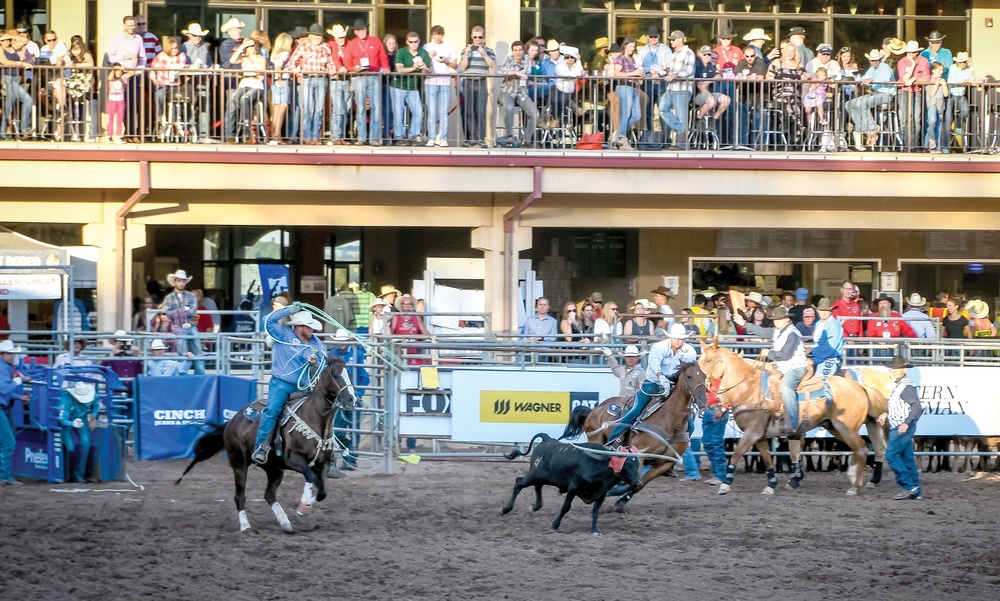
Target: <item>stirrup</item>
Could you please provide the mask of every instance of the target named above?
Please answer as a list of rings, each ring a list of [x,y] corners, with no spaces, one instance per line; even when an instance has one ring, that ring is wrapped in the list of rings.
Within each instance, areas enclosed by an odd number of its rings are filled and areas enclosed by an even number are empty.
[[[258,445],[254,450],[251,456],[251,460],[256,463],[261,464],[266,463],[267,459],[270,449],[267,445]]]

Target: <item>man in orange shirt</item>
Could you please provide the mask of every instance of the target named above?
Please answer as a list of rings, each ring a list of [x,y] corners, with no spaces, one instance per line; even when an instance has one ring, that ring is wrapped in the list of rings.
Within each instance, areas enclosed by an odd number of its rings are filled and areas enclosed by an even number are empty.
[[[845,281],[841,287],[842,297],[834,302],[831,313],[837,318],[844,317],[860,317],[861,313],[860,306],[856,299],[857,295],[857,287],[851,281]],[[854,319],[849,319],[842,322],[845,337],[860,337],[863,333],[862,322]]]
[[[381,94],[379,73],[389,73],[388,58],[381,41],[376,37],[368,35],[368,25],[361,19],[357,19],[352,27],[356,37],[347,43],[345,66],[356,75],[352,81],[356,111],[357,139],[354,145],[363,145],[369,143],[373,146],[380,146],[381,118]],[[370,125],[366,116],[366,99],[370,110]]]

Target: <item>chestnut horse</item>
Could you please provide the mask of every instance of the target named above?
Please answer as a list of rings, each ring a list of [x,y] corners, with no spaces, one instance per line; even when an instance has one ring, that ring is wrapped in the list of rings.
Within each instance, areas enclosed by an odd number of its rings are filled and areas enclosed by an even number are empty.
[[[705,375],[696,362],[682,364],[678,373],[678,380],[668,398],[654,397],[648,410],[661,400],[662,404],[643,420],[639,431],[629,429],[622,440],[623,446],[636,446],[641,452],[659,455],[676,452],[678,459],[688,446],[687,423],[693,401],[698,408],[703,409],[707,404],[706,382]],[[608,435],[613,429],[623,410],[614,416],[607,412],[613,403],[623,405],[629,399],[621,397],[610,397],[592,410],[584,405],[573,410],[568,425],[559,440],[573,438],[584,432],[591,443],[606,444]],[[621,512],[630,499],[651,481],[664,474],[674,465],[675,461],[662,458],[648,458],[644,461],[646,468],[641,484],[621,496],[614,507]]]
[[[777,482],[767,439],[788,436],[793,475],[787,486],[797,489],[805,474],[801,459],[802,437],[807,431],[819,427],[825,427],[837,438],[849,446],[852,452],[847,473],[851,484],[846,496],[855,496],[862,487],[867,448],[858,431],[865,423],[878,456],[884,456],[885,444],[884,430],[877,424],[877,417],[888,406],[885,397],[876,389],[835,375],[828,379],[834,397],[830,403],[823,398],[800,404],[800,426],[794,433],[782,432],[781,420],[774,420],[775,410],[781,407],[781,400],[766,399],[761,387],[763,371],[760,362],[748,362],[735,352],[719,346],[717,340],[711,345],[702,344],[703,352],[699,362],[709,382],[708,390],[717,395],[723,404],[731,406],[735,422],[744,433],[727,465],[727,475],[718,492],[721,496],[729,491],[737,465],[751,446],[756,446],[767,469],[768,483],[762,494],[773,495]]]

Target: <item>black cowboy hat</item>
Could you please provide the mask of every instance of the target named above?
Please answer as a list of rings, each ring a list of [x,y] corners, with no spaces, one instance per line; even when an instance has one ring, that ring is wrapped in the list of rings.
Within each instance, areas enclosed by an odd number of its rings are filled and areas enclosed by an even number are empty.
[[[775,306],[768,308],[765,315],[769,319],[773,320],[784,319],[788,318],[788,313],[787,308],[780,304]]]
[[[363,19],[357,18],[352,27],[353,30],[367,29],[368,27],[367,23]]]
[[[290,35],[294,39],[300,39],[306,37],[308,34],[308,29],[303,26],[296,26],[292,31]]]
[[[895,309],[896,304],[895,300],[891,297],[884,293],[876,299],[876,307],[879,301],[885,300],[889,301],[890,305],[890,309]]]
[[[324,32],[323,28],[320,24],[314,23],[309,27],[308,32],[309,35],[316,35],[323,36]]]
[[[669,298],[676,298],[676,295],[671,294],[667,288],[663,286],[660,286],[655,289],[651,291],[651,294],[660,294],[665,296]]]
[[[891,359],[887,366],[889,369],[910,368],[914,365],[900,355],[896,354]]]

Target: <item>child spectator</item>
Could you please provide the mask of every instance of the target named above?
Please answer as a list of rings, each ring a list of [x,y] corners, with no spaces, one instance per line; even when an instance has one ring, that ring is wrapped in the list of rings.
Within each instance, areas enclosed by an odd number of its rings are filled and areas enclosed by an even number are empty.
[[[114,63],[108,77],[108,94],[106,111],[108,115],[107,132],[109,142],[121,144],[123,140],[125,105],[125,92],[128,76],[120,63]]]
[[[818,123],[821,125],[827,125],[827,120],[824,111],[824,105],[826,100],[827,88],[827,82],[828,74],[826,69],[819,66],[816,70],[812,79],[812,83],[806,84],[808,89],[807,93],[803,100],[803,105],[807,122],[808,122],[814,109],[816,110]]]
[[[942,139],[941,124],[944,116],[949,90],[944,77],[945,65],[936,61],[931,67],[931,83],[926,87],[927,127],[927,145],[930,153],[940,153],[947,150],[947,139]]]

